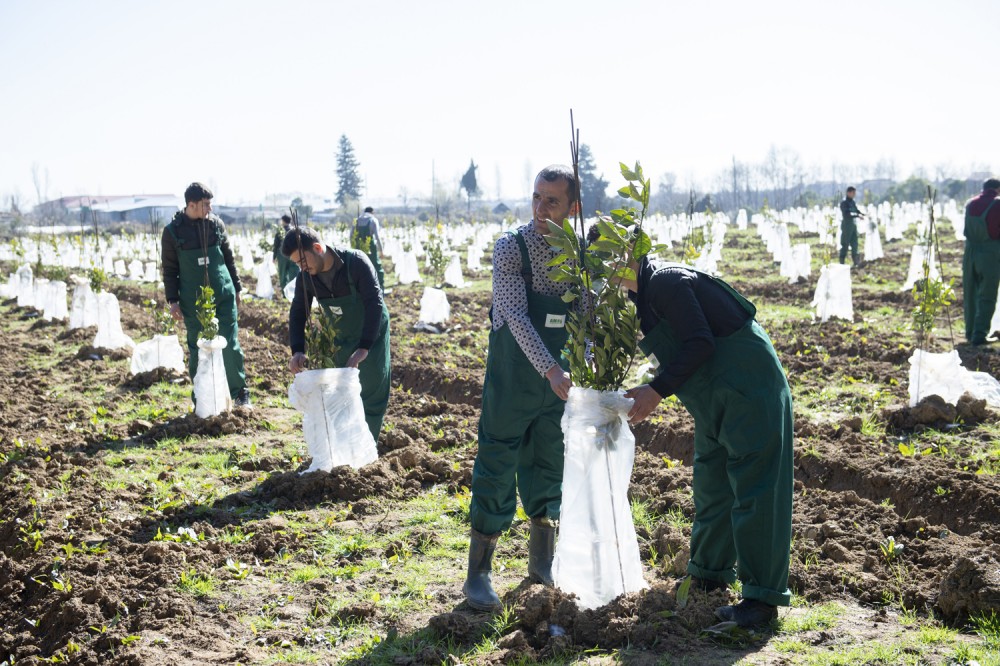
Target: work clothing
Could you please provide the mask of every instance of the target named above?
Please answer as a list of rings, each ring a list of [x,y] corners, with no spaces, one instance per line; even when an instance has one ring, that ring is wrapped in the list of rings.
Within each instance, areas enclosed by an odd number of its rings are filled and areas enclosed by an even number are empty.
[[[359,365],[362,403],[364,407],[366,423],[377,443],[389,398],[391,377],[389,315],[376,281],[374,271],[364,254],[356,250],[331,248],[327,246],[326,251],[334,254],[334,266],[329,270],[313,276],[302,272],[296,279],[296,288],[289,314],[289,328],[292,353],[305,353],[305,330],[306,320],[314,297],[336,321],[337,332],[335,339],[338,349],[334,357],[337,367],[344,367],[351,355],[358,349],[368,349],[368,355]]]
[[[791,532],[793,476],[793,428],[791,394],[783,370],[768,336],[754,320],[755,307],[723,281],[685,266],[656,264],[646,258],[640,269],[637,292],[629,295],[637,302],[644,337],[639,346],[657,367],[658,373],[683,380],[667,384],[695,419],[693,487],[696,514],[692,531],[689,573],[701,580],[731,583],[739,576],[744,598],[755,599],[771,605],[789,605],[791,596],[787,586]],[[698,299],[729,299],[745,311],[743,326],[725,335],[716,335],[714,329],[726,330],[733,321],[706,322],[705,312],[731,312],[728,307],[699,305]],[[690,348],[702,343],[693,338],[708,338],[711,352],[696,369],[684,366]],[[674,322],[679,319],[698,320],[691,336],[681,337]],[[712,281],[714,288],[692,288],[692,283]],[[657,303],[675,303],[667,308],[649,306],[654,297]]]
[[[860,265],[860,256],[858,248],[858,233],[856,220],[861,214],[854,200],[850,198],[846,197],[840,204],[840,209],[842,213],[841,230],[841,244],[839,258],[840,263],[844,264],[848,249],[850,249],[853,265]]]
[[[548,380],[531,364],[509,326],[491,329],[478,434],[478,452],[473,469],[470,520],[473,529],[490,536],[510,528],[515,513],[517,492],[527,516],[557,519],[560,511],[564,445],[561,423],[565,402],[554,393]],[[558,297],[539,294],[531,287],[539,274],[545,272],[545,263],[557,253],[541,255],[532,264],[521,228],[511,235],[518,245],[521,257],[520,273],[525,289],[528,315],[532,327],[550,355],[566,370],[569,363],[561,357],[568,335],[565,323],[570,307]],[[492,322],[496,314],[491,308],[490,316]]]
[[[288,257],[281,252],[281,246],[288,229],[283,227],[277,231],[274,239],[272,257],[276,262],[276,266],[279,290],[279,292],[283,290],[286,285],[296,278],[300,271],[299,266]]]
[[[992,333],[991,326],[1000,286],[1000,241],[993,236],[989,227],[990,216],[1000,209],[995,194],[982,206],[984,195],[972,200],[966,205],[964,229],[965,245],[963,260],[963,299],[966,339],[973,344],[983,344],[987,336]]]
[[[231,397],[236,400],[246,389],[243,352],[238,340],[238,317],[235,294],[241,289],[232,254],[222,221],[214,216],[196,220],[189,217],[181,210],[164,229],[161,241],[162,273],[167,301],[171,303],[178,302],[184,319],[189,357],[189,374],[193,381],[198,367],[198,342],[202,329],[196,315],[196,302],[202,285],[208,285],[213,289],[220,336],[226,339],[227,345],[222,352]]]
[[[361,250],[366,253],[377,275],[379,285],[384,291],[384,270],[380,259],[381,243],[378,221],[372,214],[366,212],[356,219],[354,232],[352,236],[352,248]]]

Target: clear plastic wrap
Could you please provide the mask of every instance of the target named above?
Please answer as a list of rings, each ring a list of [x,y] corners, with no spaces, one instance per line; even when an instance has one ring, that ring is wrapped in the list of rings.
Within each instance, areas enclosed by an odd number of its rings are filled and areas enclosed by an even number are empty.
[[[832,316],[851,321],[853,320],[853,309],[850,267],[845,264],[829,264],[822,267],[813,300],[811,304],[816,310],[816,315],[823,322],[827,322]]]
[[[312,461],[310,466],[304,473],[320,470],[329,471],[337,466],[348,465],[356,469],[377,460],[378,456],[376,444],[367,425],[361,397],[360,371],[354,368],[308,370],[297,374],[289,388],[289,401],[292,407],[303,413],[303,431]]]
[[[590,609],[602,606],[622,594],[646,588],[630,504],[627,493],[634,460],[635,440],[626,419],[633,400],[624,397],[623,393],[572,387],[562,420],[565,446],[562,504],[557,545],[553,565],[553,576],[558,589],[576,594],[580,607]]]
[[[155,335],[152,339],[139,343],[136,347],[131,358],[130,373],[134,375],[153,370],[160,367],[174,370],[179,373],[185,373],[184,353],[177,335]]]
[[[97,297],[97,331],[93,343],[94,347],[110,349],[117,349],[125,347],[134,348],[135,344],[132,339],[123,332],[121,324],[120,308],[117,296],[108,292],[101,292]]]
[[[213,340],[199,339],[197,343],[198,347],[198,367],[194,378],[195,414],[203,419],[231,410],[232,404],[224,362],[223,350],[229,344],[223,336],[216,336]]]

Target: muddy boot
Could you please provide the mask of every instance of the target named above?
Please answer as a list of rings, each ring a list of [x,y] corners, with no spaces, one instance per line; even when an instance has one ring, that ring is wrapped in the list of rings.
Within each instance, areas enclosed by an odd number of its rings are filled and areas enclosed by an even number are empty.
[[[493,611],[500,606],[499,599],[492,586],[490,576],[492,565],[492,561],[499,534],[485,535],[471,528],[467,579],[463,587],[468,603],[474,609],[484,611]]]
[[[735,622],[739,627],[748,629],[765,627],[778,617],[776,607],[754,599],[744,599],[739,604],[719,607],[714,611],[718,620]]]
[[[551,519],[545,517],[531,518],[529,542],[528,573],[530,580],[548,586],[554,586],[552,574],[552,565],[554,553],[556,525]]]

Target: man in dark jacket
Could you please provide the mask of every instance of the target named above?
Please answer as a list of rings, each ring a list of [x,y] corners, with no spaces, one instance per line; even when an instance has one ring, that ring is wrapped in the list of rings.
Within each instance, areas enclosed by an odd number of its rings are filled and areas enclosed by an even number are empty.
[[[352,235],[352,247],[366,253],[376,272],[380,288],[384,290],[384,271],[380,257],[383,248],[379,232],[379,221],[374,215],[373,206],[364,208],[364,213],[357,218]]]
[[[281,227],[277,232],[274,239],[272,256],[277,268],[278,288],[279,293],[283,294],[283,290],[288,283],[295,279],[299,272],[299,267],[281,252],[281,246],[285,236],[289,230],[292,220],[290,215],[285,214],[280,217]]]
[[[655,262],[646,257],[632,266],[637,279],[621,281],[637,306],[643,338],[639,346],[657,369],[654,380],[625,393],[635,401],[628,417],[633,424],[647,417],[665,397],[676,395],[695,419],[693,494],[695,509],[688,570],[696,587],[707,591],[724,588],[739,578],[742,583],[742,603],[717,608],[716,617],[748,628],[765,625],[777,617],[776,606],[789,606],[791,595],[787,587],[791,536],[793,484],[793,418],[790,388],[769,337],[755,320],[756,307],[722,280],[685,266]]]
[[[285,236],[281,252],[302,269],[296,279],[295,290],[289,312],[289,339],[292,355],[288,367],[293,374],[308,369],[309,363],[305,346],[305,328],[314,297],[336,323],[335,342],[338,348],[334,360],[336,367],[358,368],[360,372],[361,397],[369,430],[377,443],[388,401],[390,386],[389,316],[375,272],[366,254],[358,250],[335,248],[324,244],[313,229],[291,229]]]
[[[964,232],[965,246],[963,261],[963,298],[966,338],[972,345],[986,344],[986,338],[990,333],[992,318],[995,311],[1000,281],[1000,206],[997,202],[1000,194],[1000,180],[992,178],[984,182],[982,193],[968,202],[965,208]]]
[[[189,356],[189,373],[192,381],[196,374],[198,363],[198,341],[202,328],[196,316],[196,303],[201,286],[209,286],[213,289],[220,336],[226,339],[227,345],[222,352],[229,389],[235,405],[249,407],[251,403],[244,371],[244,355],[238,340],[237,309],[240,303],[241,284],[224,224],[221,219],[212,214],[212,192],[202,184],[194,182],[185,191],[185,209],[178,212],[164,229],[161,240],[162,276],[166,299],[170,305],[170,313],[174,319],[185,323]]]
[[[841,231],[841,245],[839,259],[841,264],[845,263],[845,259],[849,248],[850,249],[853,265],[861,266],[858,244],[858,234],[856,218],[866,216],[860,212],[855,202],[856,188],[852,186],[847,188],[845,197],[840,204],[840,209],[842,214]]]

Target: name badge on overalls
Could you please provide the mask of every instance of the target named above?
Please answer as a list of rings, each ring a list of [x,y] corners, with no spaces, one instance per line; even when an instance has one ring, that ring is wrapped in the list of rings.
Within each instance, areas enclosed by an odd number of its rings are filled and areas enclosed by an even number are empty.
[[[660,364],[655,354],[651,353],[647,356],[649,361],[653,368],[659,368]]]
[[[209,261],[208,257],[204,256],[200,257],[199,256],[196,263],[200,266],[208,265]]]
[[[565,326],[566,314],[547,314],[545,325],[546,328],[561,328]]]
[[[342,308],[337,306],[330,306],[327,308],[331,315],[340,316],[342,315]]]

